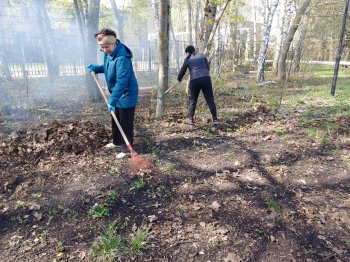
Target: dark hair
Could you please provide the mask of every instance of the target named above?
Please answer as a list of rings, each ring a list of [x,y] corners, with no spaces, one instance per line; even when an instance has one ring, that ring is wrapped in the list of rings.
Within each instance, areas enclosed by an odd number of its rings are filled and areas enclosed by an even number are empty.
[[[192,56],[191,55],[195,53],[195,49],[194,46],[190,45],[185,48],[185,53],[189,53],[189,55],[185,58],[188,59]]]
[[[116,39],[117,37],[116,32],[112,30],[107,28],[104,28],[102,29],[94,35],[95,37],[95,38],[99,35],[111,35],[115,37]]]

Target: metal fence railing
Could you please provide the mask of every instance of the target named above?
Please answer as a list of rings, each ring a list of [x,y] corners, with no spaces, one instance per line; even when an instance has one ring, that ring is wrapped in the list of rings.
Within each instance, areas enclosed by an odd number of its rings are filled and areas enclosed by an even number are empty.
[[[42,43],[40,39],[30,38],[25,38],[19,43],[15,43],[13,39],[6,39],[0,43],[2,66],[7,65],[12,78],[39,77],[44,77],[48,75],[48,70]],[[73,40],[60,38],[54,41],[55,48],[53,48],[53,62],[58,71],[60,76],[76,76],[86,74],[83,58],[83,52],[79,42]],[[158,69],[158,43],[155,41],[148,41],[144,43],[136,42],[127,43],[127,45],[133,53],[133,63],[135,71],[153,71]],[[184,56],[183,52],[185,43],[178,41],[169,43],[169,68],[178,70],[181,65]],[[15,46],[20,48],[12,48]],[[0,67],[0,74],[2,71]]]

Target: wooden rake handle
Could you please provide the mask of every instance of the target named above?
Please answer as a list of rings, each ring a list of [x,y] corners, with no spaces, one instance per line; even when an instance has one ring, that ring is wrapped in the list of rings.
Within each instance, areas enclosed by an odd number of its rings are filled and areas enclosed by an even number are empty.
[[[133,149],[123,130],[115,114],[116,113],[112,111],[111,114],[122,136],[127,146],[129,151],[133,151]],[[100,92],[104,99],[107,105],[108,105],[108,101],[103,89],[96,76],[95,72],[91,71],[91,73],[98,87]]]

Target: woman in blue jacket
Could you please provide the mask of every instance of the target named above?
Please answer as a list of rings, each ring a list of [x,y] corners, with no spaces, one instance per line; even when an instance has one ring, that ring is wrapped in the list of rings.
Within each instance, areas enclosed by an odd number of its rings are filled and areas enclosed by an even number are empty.
[[[108,89],[111,94],[108,100],[108,112],[115,112],[117,118],[131,145],[133,145],[134,127],[134,119],[135,109],[138,98],[138,84],[134,73],[131,58],[132,60],[132,53],[129,48],[124,45],[116,38],[116,34],[113,30],[104,28],[94,35],[100,48],[104,53],[104,63],[101,65],[95,65],[91,64],[87,66],[87,69],[96,73],[96,74],[104,72]],[[128,150],[126,145],[112,117],[112,133],[113,143],[107,144],[106,148],[113,148],[121,146],[121,153],[116,156],[119,158],[123,158]]]

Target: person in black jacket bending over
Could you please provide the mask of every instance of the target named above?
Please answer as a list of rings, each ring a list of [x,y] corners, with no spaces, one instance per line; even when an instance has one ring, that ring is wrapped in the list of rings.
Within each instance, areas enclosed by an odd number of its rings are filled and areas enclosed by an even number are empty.
[[[214,97],[213,92],[211,79],[209,73],[209,64],[207,59],[204,54],[195,52],[195,48],[191,45],[186,47],[185,52],[187,55],[181,68],[177,78],[179,82],[181,82],[186,72],[187,68],[189,69],[190,77],[189,89],[190,97],[190,101],[188,117],[189,124],[194,125],[194,116],[199,94],[202,89],[204,97],[212,115],[214,127],[215,125],[216,127],[218,123],[216,106],[214,101]]]

